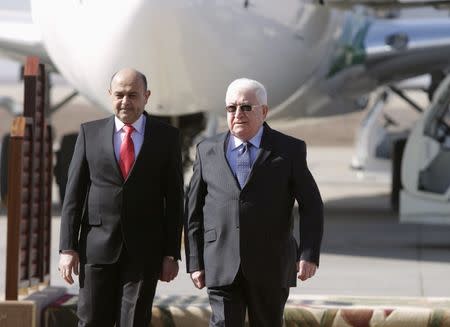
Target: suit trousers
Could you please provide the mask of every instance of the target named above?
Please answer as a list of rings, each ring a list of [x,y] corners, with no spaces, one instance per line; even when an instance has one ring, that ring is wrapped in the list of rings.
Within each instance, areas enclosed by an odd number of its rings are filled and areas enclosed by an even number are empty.
[[[83,327],[93,326],[98,327],[146,327],[150,325],[152,310],[152,305],[158,278],[157,273],[144,273],[144,269],[139,265],[131,261],[123,247],[119,260],[113,264],[82,264],[80,268],[80,287],[77,314],[79,319],[78,326]]]
[[[245,323],[246,311],[248,310],[249,327],[281,327],[283,323],[283,315],[285,304],[289,295],[289,288],[274,287],[273,285],[258,284],[246,279],[240,268],[237,275],[232,285],[208,288],[209,301],[212,309],[212,313],[210,321],[210,327],[244,327]]]

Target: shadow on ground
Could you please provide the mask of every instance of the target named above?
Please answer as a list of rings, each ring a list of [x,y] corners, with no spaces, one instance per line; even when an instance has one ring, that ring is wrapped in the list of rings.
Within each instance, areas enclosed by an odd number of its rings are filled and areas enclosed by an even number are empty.
[[[61,206],[59,203],[57,204],[54,203],[52,206],[52,216],[60,216],[61,214]],[[1,205],[0,208],[0,215],[1,217],[5,217],[7,214],[7,209],[5,206]]]
[[[322,249],[322,253],[341,255],[358,256],[412,260],[443,262],[450,262],[450,225],[437,226],[433,225],[405,224],[399,223],[397,214],[390,209],[389,197],[386,193],[373,196],[352,197],[329,200],[325,202],[325,225]],[[61,212],[60,204],[56,204],[52,206],[52,216],[59,216]],[[1,207],[0,214],[4,218],[7,209]]]
[[[384,194],[374,196],[343,198],[325,202],[325,225],[322,249],[324,253],[357,256],[368,256],[397,259],[444,262],[450,262],[450,225],[439,225],[399,224],[398,215],[390,209],[389,196]]]

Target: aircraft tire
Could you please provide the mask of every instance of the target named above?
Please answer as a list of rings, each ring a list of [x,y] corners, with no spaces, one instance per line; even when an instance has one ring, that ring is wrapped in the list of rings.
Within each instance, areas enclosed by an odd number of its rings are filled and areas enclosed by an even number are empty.
[[[401,139],[394,141],[392,153],[392,175],[391,198],[391,208],[394,212],[398,212],[399,208],[400,192],[402,188],[401,179],[401,172],[402,160],[403,154],[407,139]]]

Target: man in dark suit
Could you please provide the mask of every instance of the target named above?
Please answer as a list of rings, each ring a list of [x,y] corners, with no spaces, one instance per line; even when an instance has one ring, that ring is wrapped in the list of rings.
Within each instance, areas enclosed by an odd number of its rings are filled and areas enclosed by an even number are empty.
[[[306,280],[314,275],[319,264],[320,248],[323,230],[323,206],[320,193],[306,163],[306,144],[302,141],[285,135],[272,129],[264,122],[268,111],[266,91],[263,85],[256,81],[247,79],[238,79],[231,83],[226,94],[226,107],[229,132],[205,140],[198,145],[185,211],[185,242],[187,269],[196,287],[203,288],[206,284],[212,311],[210,326],[243,326],[247,309],[250,326],[281,327],[284,308],[291,287],[296,285],[296,271],[300,280]],[[298,201],[300,217],[300,245],[292,235],[293,220],[292,215],[294,200]]]
[[[178,130],[148,116],[144,109],[150,95],[145,76],[134,69],[126,68],[115,73],[111,80],[110,93],[115,115],[105,119],[82,124],[69,170],[68,180],[61,220],[59,271],[62,277],[69,283],[73,283],[72,272],[77,274],[80,265],[80,287],[78,307],[79,326],[140,326],[148,326],[151,319],[151,308],[158,279],[168,282],[177,276],[182,223],[183,189],[180,144]]]

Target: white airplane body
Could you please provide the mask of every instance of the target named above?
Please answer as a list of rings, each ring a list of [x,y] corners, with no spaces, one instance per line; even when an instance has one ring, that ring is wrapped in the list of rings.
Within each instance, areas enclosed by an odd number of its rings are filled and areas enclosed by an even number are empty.
[[[344,16],[339,12],[305,5],[295,0],[286,1],[282,6],[273,1],[252,1],[249,8],[244,8],[243,1],[159,1],[133,0],[126,3],[103,0],[91,1],[60,1],[32,0],[33,20],[40,30],[43,43],[52,61],[60,73],[83,94],[103,108],[110,109],[106,91],[111,75],[123,66],[133,66],[148,75],[152,91],[151,112],[156,115],[179,115],[223,109],[225,86],[236,77],[246,76],[260,80],[268,87],[271,105],[278,106],[290,97],[316,73],[319,65],[329,54]]]
[[[354,100],[384,83],[418,75],[434,67],[441,69],[450,54],[450,19],[435,20],[386,22],[365,16],[294,0],[287,0],[283,2],[261,0],[245,1],[188,1],[132,0],[127,2],[100,0],[30,0],[33,23],[21,28],[21,41],[4,45],[11,33],[0,33],[0,51],[11,56],[34,54],[62,74],[70,84],[102,109],[111,110],[106,91],[112,74],[123,66],[133,66],[148,75],[152,92],[150,110],[152,114],[162,116],[178,116],[201,112],[221,111],[224,105],[224,91],[229,82],[238,77],[246,76],[259,80],[267,87],[272,118],[294,119],[299,117],[333,115],[360,109]],[[397,33],[407,34],[406,47],[398,49],[386,43],[388,36],[396,40]],[[427,51],[427,56],[418,57],[417,53]],[[16,26],[9,31],[20,29]]]

